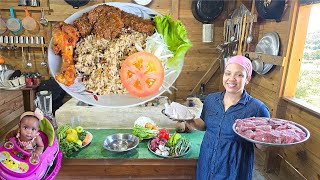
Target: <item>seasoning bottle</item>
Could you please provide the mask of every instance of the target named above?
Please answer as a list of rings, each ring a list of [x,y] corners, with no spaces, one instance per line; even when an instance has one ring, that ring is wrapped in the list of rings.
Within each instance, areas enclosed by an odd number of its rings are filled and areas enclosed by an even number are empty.
[[[198,97],[202,103],[203,103],[207,95],[205,93],[205,84],[201,84],[200,87],[200,89]]]

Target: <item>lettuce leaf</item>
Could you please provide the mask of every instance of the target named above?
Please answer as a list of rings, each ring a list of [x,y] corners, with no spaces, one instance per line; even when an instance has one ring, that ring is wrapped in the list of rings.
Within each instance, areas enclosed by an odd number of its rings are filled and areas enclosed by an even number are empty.
[[[167,65],[167,67],[175,69],[179,69],[183,64],[184,57],[189,48],[192,47],[192,43],[190,41],[187,37],[187,33],[185,27],[180,20],[178,20],[174,21],[169,14],[164,16],[155,16],[154,21],[156,26],[157,32],[163,35],[164,39],[168,46],[170,51],[174,52],[174,56],[168,60]]]

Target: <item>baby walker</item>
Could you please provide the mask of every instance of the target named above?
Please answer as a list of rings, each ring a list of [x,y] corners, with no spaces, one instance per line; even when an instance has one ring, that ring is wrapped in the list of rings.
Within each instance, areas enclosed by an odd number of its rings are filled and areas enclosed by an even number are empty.
[[[16,138],[12,138],[7,142],[4,143],[0,148],[0,180],[15,180],[19,179],[28,180],[38,180],[42,179],[49,180],[54,179],[60,170],[62,157],[62,153],[59,149],[58,141],[53,123],[53,119],[47,116],[45,111],[43,111],[45,115],[44,119],[40,121],[40,135],[43,141],[45,149],[42,154],[37,157],[39,158],[33,158],[30,153],[25,151],[18,146]],[[41,110],[43,108],[39,107]]]

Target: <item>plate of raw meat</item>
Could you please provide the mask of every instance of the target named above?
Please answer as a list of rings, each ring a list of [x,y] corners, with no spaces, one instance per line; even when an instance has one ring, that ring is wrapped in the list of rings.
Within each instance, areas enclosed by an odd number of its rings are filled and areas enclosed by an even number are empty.
[[[233,129],[236,134],[245,139],[253,143],[271,146],[285,146],[297,144],[304,142],[309,139],[310,133],[307,128],[297,123],[290,121],[281,119],[273,118],[255,117],[250,118],[242,119],[237,119],[233,125]]]

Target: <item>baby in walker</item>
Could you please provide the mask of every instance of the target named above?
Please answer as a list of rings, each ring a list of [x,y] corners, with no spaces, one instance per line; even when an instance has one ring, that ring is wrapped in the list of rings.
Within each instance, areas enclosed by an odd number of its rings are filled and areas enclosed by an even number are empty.
[[[41,154],[43,152],[44,148],[44,144],[40,135],[39,134],[39,125],[40,121],[44,118],[43,114],[40,109],[37,108],[34,112],[28,111],[29,112],[24,112],[20,117],[19,127],[16,129],[8,133],[5,138],[5,141],[7,141],[12,137],[16,137],[17,141],[17,145],[18,145],[24,150],[28,152],[32,153],[32,156],[37,156]]]

